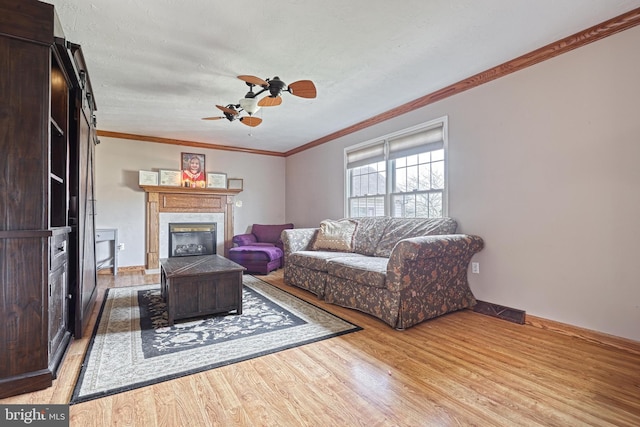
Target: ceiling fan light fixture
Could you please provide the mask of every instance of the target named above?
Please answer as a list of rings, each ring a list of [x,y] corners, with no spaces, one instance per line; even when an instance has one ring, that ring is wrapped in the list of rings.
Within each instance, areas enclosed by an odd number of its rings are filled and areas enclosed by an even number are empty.
[[[239,104],[242,109],[246,111],[249,115],[251,115],[257,112],[260,108],[258,104],[258,100],[254,97],[252,98],[243,98],[239,100]]]

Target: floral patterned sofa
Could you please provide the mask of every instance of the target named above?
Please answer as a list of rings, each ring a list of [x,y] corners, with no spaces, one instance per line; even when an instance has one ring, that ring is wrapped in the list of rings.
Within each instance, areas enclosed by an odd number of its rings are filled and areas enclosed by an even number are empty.
[[[457,222],[452,218],[418,219],[376,217],[323,221],[318,228],[302,228],[283,231],[281,237],[284,244],[284,283],[308,290],[327,302],[359,310],[377,317],[395,329],[405,329],[430,318],[475,305],[476,301],[468,285],[467,270],[471,257],[485,246],[483,240],[478,235],[456,234]]]

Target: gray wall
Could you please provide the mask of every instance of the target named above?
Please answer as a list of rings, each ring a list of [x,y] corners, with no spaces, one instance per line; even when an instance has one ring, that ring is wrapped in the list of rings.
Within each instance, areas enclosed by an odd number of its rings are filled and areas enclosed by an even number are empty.
[[[473,259],[480,262],[480,274],[470,274],[471,287],[478,299],[525,310],[530,314],[622,337],[640,340],[640,281],[638,277],[640,230],[640,119],[639,112],[640,28],[636,27],[524,70],[348,136],[286,158],[286,218],[300,226],[315,226],[324,218],[344,217],[344,194],[343,151],[345,147],[446,115],[449,120],[449,214],[459,221],[459,231],[481,235],[487,247]]]

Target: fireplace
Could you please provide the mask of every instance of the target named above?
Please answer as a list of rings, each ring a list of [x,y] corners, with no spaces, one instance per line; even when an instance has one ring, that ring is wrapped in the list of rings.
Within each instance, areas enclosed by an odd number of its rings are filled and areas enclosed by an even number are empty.
[[[226,256],[233,246],[234,226],[234,197],[242,191],[238,189],[209,189],[140,185],[146,194],[146,228],[145,261],[146,272],[155,273],[159,272],[161,258],[168,258],[168,224],[174,222],[208,222],[217,224],[217,253]]]
[[[212,255],[217,253],[216,248],[217,239],[216,234],[216,223],[169,223],[169,245],[168,247],[169,257],[191,256],[204,255]]]

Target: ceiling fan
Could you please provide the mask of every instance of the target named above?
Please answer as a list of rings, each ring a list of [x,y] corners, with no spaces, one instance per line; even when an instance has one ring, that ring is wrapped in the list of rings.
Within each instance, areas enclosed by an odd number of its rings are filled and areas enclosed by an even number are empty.
[[[248,126],[252,127],[256,127],[262,122],[261,118],[251,116],[252,113],[248,116],[239,117],[239,113],[243,111],[240,104],[230,104],[226,106],[216,105],[216,107],[222,111],[224,115],[215,117],[206,117],[201,120],[213,120],[226,119],[230,121],[238,120],[242,123]]]
[[[250,75],[242,75],[237,77],[244,81],[249,86],[249,90],[242,99],[239,100],[238,104],[229,104],[226,106],[217,105],[215,106],[223,112],[224,116],[202,118],[205,120],[216,120],[225,118],[230,121],[238,120],[248,126],[254,127],[259,125],[263,120],[252,116],[262,107],[277,106],[281,104],[282,100],[281,96],[282,92],[287,92],[303,98],[315,98],[317,94],[316,88],[313,82],[309,80],[303,80],[297,81],[288,85],[277,76],[266,80]],[[258,101],[257,96],[267,91],[270,94]],[[243,111],[247,112],[248,116],[239,117],[239,113]],[[261,89],[256,92],[252,89],[258,85]]]
[[[266,80],[250,75],[242,75],[237,77],[244,81],[250,87],[250,91],[245,95],[245,99],[253,99],[264,92],[269,91],[269,95],[261,99],[257,104],[259,107],[276,106],[281,104],[282,100],[281,96],[282,92],[288,92],[296,96],[304,98],[315,98],[317,94],[316,88],[313,82],[309,80],[303,80],[297,81],[288,85],[277,76]],[[263,88],[254,94],[253,91],[254,85]]]

